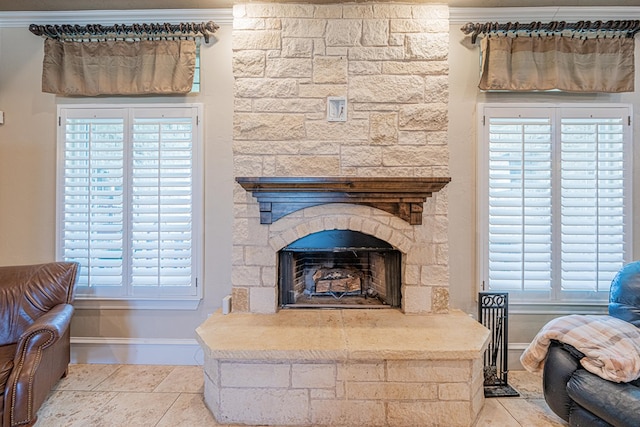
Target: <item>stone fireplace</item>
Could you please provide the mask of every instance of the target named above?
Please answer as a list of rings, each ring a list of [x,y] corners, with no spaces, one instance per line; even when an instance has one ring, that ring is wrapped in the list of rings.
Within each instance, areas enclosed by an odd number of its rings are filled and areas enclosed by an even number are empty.
[[[234,6],[233,63],[235,82],[234,129],[234,213],[231,315],[214,314],[198,328],[197,335],[205,354],[205,401],[218,422],[254,425],[381,426],[471,426],[484,403],[482,357],[490,333],[467,315],[449,307],[447,183],[449,179],[447,135],[449,13],[446,5],[389,3],[305,4],[249,4]],[[328,120],[328,99],[344,99],[345,121]],[[319,310],[310,308],[309,295],[323,299],[356,298],[344,306],[332,301]],[[316,237],[340,240],[336,245],[317,244]],[[300,256],[303,249],[319,257]],[[284,278],[293,282],[283,287]]]

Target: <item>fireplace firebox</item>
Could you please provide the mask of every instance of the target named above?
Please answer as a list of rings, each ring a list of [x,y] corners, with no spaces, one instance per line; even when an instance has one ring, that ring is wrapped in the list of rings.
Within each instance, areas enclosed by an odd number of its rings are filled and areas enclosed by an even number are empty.
[[[279,303],[282,308],[388,308],[401,307],[401,253],[388,243],[365,233],[348,230],[325,230],[300,238],[278,252],[278,269]]]

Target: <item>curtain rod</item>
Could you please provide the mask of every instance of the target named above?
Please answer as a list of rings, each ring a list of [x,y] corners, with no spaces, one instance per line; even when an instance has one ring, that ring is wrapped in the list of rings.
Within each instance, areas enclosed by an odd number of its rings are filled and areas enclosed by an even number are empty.
[[[170,37],[174,36],[203,37],[207,44],[210,37],[220,27],[212,21],[204,23],[187,23],[171,24],[167,23],[135,24],[130,25],[120,24],[109,25],[109,26],[99,24],[77,25],[64,24],[60,25],[44,25],[30,24],[29,31],[35,35],[56,39],[66,38],[101,37],[111,36],[118,37]]]
[[[512,23],[510,22],[502,24],[489,22],[485,23],[467,23],[460,30],[465,34],[471,34],[471,40],[474,44],[480,34],[486,35],[495,33],[516,34],[520,32],[541,34],[542,33],[552,33],[570,31],[573,35],[588,32],[611,32],[631,38],[640,30],[640,20],[610,20],[605,22],[601,21],[581,21],[572,23],[568,23],[564,21],[552,21],[547,23],[537,22],[532,22],[528,24]]]

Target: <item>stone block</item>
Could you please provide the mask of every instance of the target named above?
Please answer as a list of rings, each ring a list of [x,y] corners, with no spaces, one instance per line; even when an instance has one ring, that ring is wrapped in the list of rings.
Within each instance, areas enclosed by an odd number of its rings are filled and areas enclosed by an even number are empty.
[[[338,96],[343,95],[347,93],[347,85],[333,84],[300,84],[299,89],[299,97],[304,98],[325,98],[328,96]]]
[[[314,156],[298,155],[296,156],[278,156],[276,162],[275,175],[282,176],[335,176],[339,175],[340,167],[340,159],[336,156]]]
[[[219,395],[219,387],[215,384],[205,375],[203,391],[204,402],[209,409],[214,415],[219,413],[220,402]]]
[[[390,31],[393,33],[447,33],[449,26],[448,20],[431,19],[393,19],[390,23]]]
[[[307,139],[320,141],[324,140],[333,141],[358,140],[367,140],[368,136],[368,121],[362,120],[348,120],[345,122],[336,122],[318,121],[306,122]]]
[[[382,66],[382,74],[396,74],[403,75],[401,74],[414,75],[438,75],[447,76],[449,69],[448,61],[386,61],[381,64]]]
[[[450,383],[460,382],[467,383],[471,373],[471,368],[469,360],[391,360],[387,362],[387,381],[398,382]]]
[[[406,166],[423,167],[429,165],[435,166],[448,164],[448,150],[443,150],[439,148],[435,148],[428,146],[414,146],[405,145],[401,146],[397,146],[381,147],[383,151],[383,165],[392,167],[397,166]]]
[[[425,89],[426,93],[431,94],[428,100],[430,103],[434,103],[447,104],[449,95],[449,85],[448,76],[427,76],[425,79]]]
[[[377,103],[416,103],[424,101],[424,79],[417,76],[370,75],[372,76],[352,76],[349,91],[349,97],[352,102]],[[408,110],[407,114],[414,110]]]
[[[364,20],[362,30],[362,46],[387,46],[388,44],[390,27],[388,20],[376,19],[378,20]]]
[[[293,364],[291,368],[291,388],[305,388],[314,389],[331,388],[335,389],[336,383],[336,368],[335,364]]]
[[[446,130],[448,126],[448,113],[446,104],[415,104],[413,105],[404,105],[400,107],[399,124],[399,130],[415,130],[438,131]]]
[[[281,49],[281,38],[280,31],[274,30],[234,30],[232,37],[232,48],[234,51],[239,50],[258,50]]]
[[[302,58],[311,58],[313,51],[313,39],[289,38],[282,38],[282,45],[281,56],[287,58],[285,57]]]
[[[373,4],[345,4],[343,7],[343,18],[350,19],[373,19]]]
[[[232,312],[249,312],[249,292],[247,288],[237,287],[232,287]]]
[[[342,18],[342,6],[335,4],[330,4],[326,5],[315,5],[314,18],[319,19],[331,19],[331,18],[335,19]]]
[[[351,75],[371,75],[380,74],[383,66],[381,62],[357,61],[349,61],[348,66],[348,73]]]
[[[249,306],[250,312],[255,313],[271,314],[276,312],[277,300],[276,290],[275,287],[254,287],[249,289]]]
[[[476,390],[471,390],[467,383],[442,383],[438,385],[438,399],[445,401],[471,401],[471,392],[473,391],[475,395]]]
[[[222,388],[240,387],[243,388],[289,388],[291,367],[289,364],[265,363],[250,363],[228,362],[220,362],[220,383]]]
[[[294,79],[270,79],[248,78],[237,78],[235,82],[235,93],[236,97],[245,98],[289,98],[297,95],[297,81]]]
[[[274,58],[268,60],[266,63],[266,69],[265,73],[267,77],[274,78],[312,78],[312,63],[310,58]]]
[[[337,379],[341,381],[350,382],[354,381],[361,382],[379,382],[384,380],[385,376],[385,364],[382,362],[350,362],[339,364],[337,372]]]
[[[298,114],[239,113],[234,115],[234,138],[241,140],[258,140],[269,141],[302,139],[305,135],[304,115]]]
[[[234,99],[234,112],[248,112],[252,111],[253,105],[252,107],[252,102],[250,99],[242,98],[238,98]]]
[[[372,144],[379,145],[392,145],[397,143],[398,139],[398,113],[370,113],[370,139]]]
[[[427,131],[398,131],[398,145],[409,145],[422,146],[427,144]]]
[[[448,33],[439,33],[431,34],[419,33],[417,34],[408,34],[406,37],[406,42],[405,46],[407,59],[414,59],[434,61],[442,61],[447,59],[449,46],[448,45],[448,41],[449,37]]]
[[[342,147],[341,165],[347,167],[359,167],[382,166],[382,150],[378,147],[369,147],[356,146],[352,147]]]
[[[388,413],[388,426],[393,427],[437,426],[458,427],[467,427],[471,426],[475,418],[471,418],[471,407],[470,402],[421,402],[389,402],[387,407]]]
[[[422,276],[421,280],[423,284],[434,287],[439,286],[443,287],[448,286],[449,280],[449,272],[448,265],[428,265],[422,267]]]
[[[431,288],[424,286],[407,286],[409,285],[403,287],[402,292],[402,309],[407,314],[422,314],[431,312],[431,308],[430,304],[431,298]]]
[[[362,36],[362,20],[343,19],[327,20],[325,40],[327,46],[335,46],[350,47],[358,45]]]
[[[325,36],[325,29],[327,24],[327,20],[315,19],[282,19],[282,37],[316,38]]]
[[[273,287],[277,286],[277,272],[276,268],[273,264],[272,266],[262,267],[261,276],[261,280],[262,286],[267,286],[265,287],[273,286]]]
[[[221,423],[234,423],[256,425],[303,425],[308,424],[309,402],[306,390],[264,389],[255,388],[249,389],[221,389],[220,394],[220,415],[215,418]]]
[[[245,249],[245,265],[250,266],[270,266],[274,265],[275,261],[275,256],[271,250],[271,248],[267,246],[247,246]]]
[[[402,60],[405,56],[405,52],[403,46],[386,46],[384,47],[352,47],[349,51],[349,59],[357,61],[377,61],[398,60]]]
[[[412,7],[412,15],[414,19],[434,19],[448,21],[449,19],[449,9],[447,5],[427,4],[413,4]]]
[[[347,61],[345,57],[339,57],[333,56],[327,57],[319,56],[315,56],[313,60],[313,82],[317,84],[322,84],[326,83],[331,84],[340,84],[347,83]]]
[[[244,265],[242,266],[234,266],[231,273],[231,282],[234,287],[255,287],[261,285],[261,274],[260,267],[254,266],[248,266]]]
[[[380,3],[373,3],[374,18],[410,18],[412,15],[412,9],[411,5],[402,4]]]
[[[210,381],[212,385],[216,387],[216,388],[220,386],[220,381],[219,366],[220,364],[218,360],[211,357],[205,357],[203,368],[205,379],[206,380]]]
[[[320,400],[311,402],[311,424],[316,425],[341,426],[363,426],[372,427],[385,425],[385,409],[384,402],[380,401],[359,401],[337,400]]]
[[[314,9],[312,5],[308,4],[286,4],[266,3],[262,4],[258,3],[252,3],[245,5],[246,16],[251,17],[312,17]]]
[[[433,313],[442,314],[447,313],[449,309],[449,292],[448,287],[442,286],[440,287],[434,287],[432,294],[432,299],[431,304]]]
[[[383,382],[346,382],[346,398],[352,400],[434,400],[438,399],[438,384]]]
[[[266,29],[265,19],[261,18],[233,18],[233,30],[262,30]]]

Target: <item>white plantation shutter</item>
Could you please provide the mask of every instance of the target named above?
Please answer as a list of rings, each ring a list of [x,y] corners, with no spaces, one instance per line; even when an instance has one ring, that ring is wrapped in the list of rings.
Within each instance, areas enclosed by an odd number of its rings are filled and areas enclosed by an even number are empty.
[[[66,107],[61,109],[60,151],[63,177],[60,188],[58,249],[61,258],[81,262],[78,296],[132,298],[198,297],[197,278],[199,254],[199,179],[197,107],[166,108],[134,107],[95,109]]]
[[[516,301],[586,301],[607,299],[610,281],[622,265],[630,260],[630,239],[629,208],[631,129],[627,122],[631,109],[624,107],[595,108],[545,106],[541,108],[488,106],[483,108],[484,123],[479,165],[481,192],[480,202],[482,223],[481,272],[486,290],[509,291]]]
[[[561,206],[562,213],[561,228],[561,285],[563,292],[579,291],[608,292],[611,280],[625,260],[625,126],[626,118],[619,115],[608,117],[602,113],[594,117],[586,117],[579,111],[563,110],[561,120]]]

